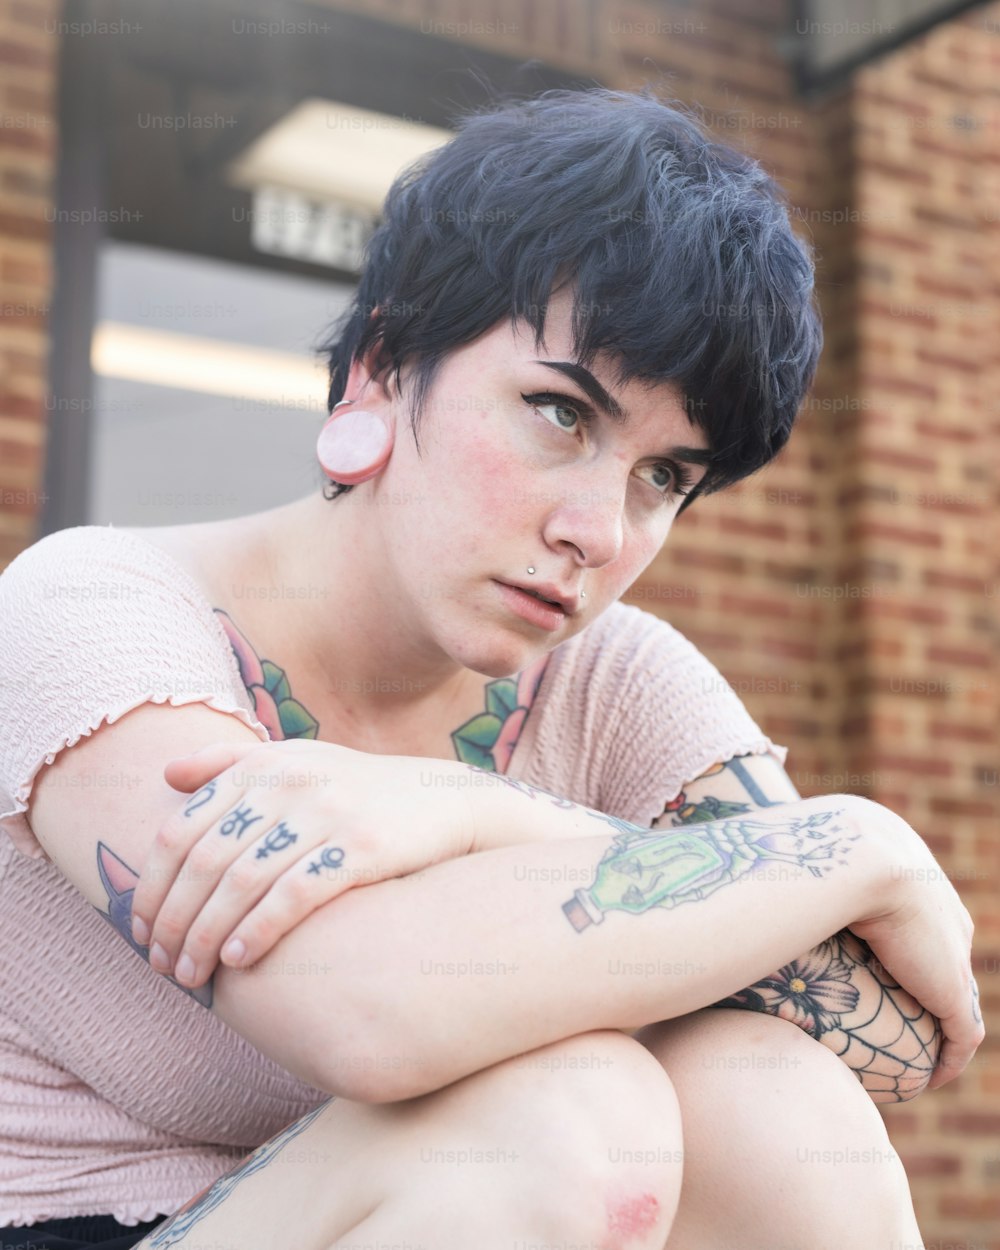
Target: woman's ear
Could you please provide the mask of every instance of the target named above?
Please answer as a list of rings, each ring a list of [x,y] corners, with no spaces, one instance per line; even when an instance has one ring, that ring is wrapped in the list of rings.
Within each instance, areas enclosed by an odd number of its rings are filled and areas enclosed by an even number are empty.
[[[336,406],[346,405],[344,412],[333,411],[323,427],[317,441],[317,456],[324,471],[334,482],[346,485],[355,485],[374,477],[383,470],[391,455],[394,442],[394,430],[391,417],[374,408],[356,408],[345,400]]]
[[[346,485],[356,485],[377,475],[388,462],[394,445],[395,421],[392,400],[385,382],[374,376],[375,363],[379,353],[379,343],[370,347],[364,358],[355,358],[352,362],[346,380],[342,398],[324,424],[317,441],[317,457],[326,474],[335,482]],[[373,309],[371,316],[375,319],[378,309]]]
[[[368,347],[363,357],[356,356],[352,359],[340,400],[368,408],[372,408],[391,403],[392,395],[386,381],[392,370],[379,369],[382,344],[379,338]],[[379,309],[377,305],[368,316],[369,323],[377,323]]]

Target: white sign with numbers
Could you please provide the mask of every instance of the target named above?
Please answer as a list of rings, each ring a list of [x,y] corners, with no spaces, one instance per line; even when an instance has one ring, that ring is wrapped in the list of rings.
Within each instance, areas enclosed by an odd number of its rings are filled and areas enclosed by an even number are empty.
[[[251,223],[251,242],[258,251],[354,272],[360,271],[364,246],[376,224],[374,216],[362,209],[343,204],[313,199],[287,188],[263,186],[254,189]]]

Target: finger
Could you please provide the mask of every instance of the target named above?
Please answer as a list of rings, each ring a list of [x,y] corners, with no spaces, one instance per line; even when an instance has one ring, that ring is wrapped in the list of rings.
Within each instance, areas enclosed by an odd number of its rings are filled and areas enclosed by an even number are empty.
[[[241,851],[228,851],[229,839],[238,840],[264,813],[247,810],[244,780],[237,774],[227,771],[209,779],[186,800],[159,828],[135,889],[132,902],[132,927],[137,941],[150,947],[151,961],[158,971],[168,971],[180,946],[186,928],[179,932],[169,925],[192,919],[203,901],[198,895],[208,896],[217,879],[210,876],[213,869],[219,874]],[[214,829],[217,837],[207,843],[197,862],[188,864],[190,853]],[[173,909],[165,925],[161,919],[164,907],[172,895]],[[167,962],[152,959],[155,944],[170,957]],[[184,894],[195,896],[186,908],[183,903]]]
[[[233,798],[215,822],[195,841],[163,900],[152,927],[154,943],[150,948],[150,962],[160,970],[172,968],[194,922],[229,873],[229,885],[238,884],[244,895],[261,877],[271,878],[282,870],[282,866],[263,872],[249,872],[245,863],[248,854],[260,859],[278,856],[299,842],[300,834],[289,826],[285,819],[277,819],[267,804],[274,799],[265,790],[252,790]],[[231,773],[217,779],[224,790]],[[240,865],[239,873],[232,877],[234,865]]]
[[[978,1010],[978,988],[973,980],[973,1006],[971,1020],[961,1013],[941,1022],[945,1037],[938,1063],[928,1085],[929,1089],[938,1088],[962,1073],[974,1056],[985,1035],[981,1014]]]
[[[250,752],[265,744],[259,743],[213,743],[190,755],[168,761],[164,768],[164,777],[173,788],[189,792],[198,789],[211,777],[215,776],[236,764]]]
[[[342,847],[329,845],[320,838],[296,860],[271,860],[281,865],[278,875],[259,858],[259,852],[269,846],[265,838],[256,850],[249,850],[232,866],[193,923],[177,966],[177,979],[196,986],[212,975],[224,949],[233,939],[243,943],[243,952],[222,961],[232,966],[247,967],[268,952],[277,941],[323,903],[350,888],[352,875],[342,869],[347,855]],[[181,963],[185,955],[191,960],[190,966]]]
[[[984,1037],[982,1022],[971,1020],[964,1013],[941,1019],[944,1041],[938,1063],[927,1088],[937,1088],[961,1074],[970,1062]]]
[[[192,846],[183,865],[164,898],[154,924],[149,962],[159,971],[173,970],[182,946],[189,945],[189,934],[202,912],[206,913],[196,951],[188,950],[198,969],[209,950],[215,958],[223,937],[292,861],[325,838],[316,815],[303,814],[304,828],[297,819],[274,813],[274,795],[267,789],[253,789],[236,797],[209,829]],[[216,919],[217,939],[204,931],[210,919],[222,912],[223,920]],[[239,769],[216,779],[224,788],[230,778],[243,775]]]
[[[942,1049],[939,1061],[926,1088],[933,1089],[940,1087],[961,1074],[967,1066],[973,1056],[976,1046],[946,1036]]]
[[[263,897],[226,939],[220,953],[220,961],[228,966],[244,968],[256,962],[271,950],[278,941],[321,905],[345,893],[355,882],[357,873],[345,869],[346,855],[344,848],[327,843],[315,847],[285,874]],[[238,944],[239,950],[232,949],[232,944]]]

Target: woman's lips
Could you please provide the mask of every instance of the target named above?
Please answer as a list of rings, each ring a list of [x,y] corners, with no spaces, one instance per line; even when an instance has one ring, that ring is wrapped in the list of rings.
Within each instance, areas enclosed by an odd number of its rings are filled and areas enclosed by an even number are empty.
[[[546,602],[519,588],[497,581],[498,586],[506,604],[516,615],[536,626],[551,632],[561,627],[567,619],[567,615],[560,606]]]

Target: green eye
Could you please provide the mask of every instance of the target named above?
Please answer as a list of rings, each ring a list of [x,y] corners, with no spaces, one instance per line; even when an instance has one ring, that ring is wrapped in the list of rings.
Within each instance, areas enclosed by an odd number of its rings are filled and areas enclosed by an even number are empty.
[[[592,419],[592,415],[572,402],[569,397],[554,393],[545,392],[533,394],[522,394],[522,399],[538,412],[547,407],[570,415],[571,419],[575,418],[584,426],[588,425]],[[546,417],[549,423],[567,432],[573,432],[574,426],[570,424],[565,424],[558,416],[553,421]]]
[[[657,490],[669,501],[687,494],[691,484],[691,473],[686,467],[670,461],[662,461],[649,467],[652,474],[666,474],[668,479],[662,486],[670,486],[670,489],[663,490],[660,483],[654,481],[650,483]]]
[[[567,414],[579,421],[581,427],[586,428],[596,421],[596,414],[589,406],[567,395],[551,392],[521,393],[521,399],[538,413],[547,408]],[[660,461],[648,467],[652,474],[665,475],[667,480],[647,482],[666,503],[688,494],[693,476],[686,466],[670,461]],[[576,426],[563,424],[560,418],[543,417],[551,426],[569,433],[576,432]]]

